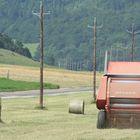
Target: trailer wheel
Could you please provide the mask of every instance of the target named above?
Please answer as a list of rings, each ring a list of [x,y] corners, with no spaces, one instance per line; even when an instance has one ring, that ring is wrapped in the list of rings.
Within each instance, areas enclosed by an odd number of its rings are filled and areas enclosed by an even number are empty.
[[[98,129],[101,129],[106,128],[106,112],[104,110],[100,110],[98,113],[97,126]]]

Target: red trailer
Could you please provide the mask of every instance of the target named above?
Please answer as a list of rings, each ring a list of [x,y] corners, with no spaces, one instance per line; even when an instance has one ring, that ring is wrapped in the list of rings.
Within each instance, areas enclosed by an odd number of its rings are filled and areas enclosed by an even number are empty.
[[[98,117],[97,122],[97,128],[116,127],[139,127],[140,125],[140,62],[109,62],[107,73],[102,77],[101,84],[98,93],[96,101],[97,108],[99,109]]]

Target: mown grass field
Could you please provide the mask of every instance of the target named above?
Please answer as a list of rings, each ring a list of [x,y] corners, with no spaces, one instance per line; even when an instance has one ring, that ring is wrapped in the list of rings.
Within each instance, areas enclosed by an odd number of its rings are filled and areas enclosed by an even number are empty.
[[[31,53],[32,57],[34,57],[38,46],[38,43],[24,43],[24,47],[29,49]]]
[[[55,84],[61,85],[59,86],[62,87],[91,87],[93,82],[93,73],[91,72],[78,72],[66,70],[53,68],[47,67],[45,68],[44,69],[44,82]],[[8,71],[9,71],[9,75],[10,79],[18,80],[29,81],[33,81],[38,82],[39,80],[40,71],[39,67],[28,67],[24,66],[8,65],[2,65],[1,63],[0,68],[0,77],[5,77],[6,79],[7,75]],[[97,85],[99,85],[102,74],[103,73],[97,73]]]
[[[4,92],[15,91],[19,91],[34,90],[39,90],[40,88],[40,83],[38,82],[20,81],[12,80],[4,78],[0,78],[0,92]],[[50,83],[44,83],[44,89],[56,89],[60,87],[58,85],[54,85]]]
[[[80,93],[78,94],[58,96],[45,97],[45,101],[48,110],[38,110],[34,108],[38,105],[38,98],[16,99],[3,99],[2,102],[3,107],[2,116],[3,124],[0,124],[0,140],[57,140],[140,140],[140,129],[106,129],[102,130],[96,129],[97,110],[95,104],[90,103],[92,95],[88,93]],[[81,115],[71,114],[68,113],[68,106],[69,102],[74,99],[84,99],[86,104],[85,105],[85,115]]]

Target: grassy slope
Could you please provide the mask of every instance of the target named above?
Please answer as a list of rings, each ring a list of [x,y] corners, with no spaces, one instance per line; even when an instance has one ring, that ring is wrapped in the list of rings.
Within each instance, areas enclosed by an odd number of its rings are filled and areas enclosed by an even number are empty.
[[[20,91],[31,90],[40,89],[40,85],[39,82],[33,82],[21,81],[9,80],[4,78],[0,78],[0,92],[15,91]],[[54,89],[59,88],[59,86],[48,83],[44,83],[44,89]]]
[[[0,63],[3,64],[19,65],[28,66],[39,66],[39,63],[27,58],[27,57],[22,56],[18,54],[7,50],[1,49],[0,50]]]
[[[19,99],[3,100],[3,107],[2,118],[5,124],[0,124],[0,140],[56,140],[133,140],[140,140],[140,129],[110,129],[100,130],[96,129],[97,110],[95,104],[90,104],[90,100],[92,96],[91,94],[82,93],[80,94],[60,96],[46,97],[44,101],[48,104],[47,105],[48,110],[40,111],[42,110],[36,110],[35,107],[38,102],[38,98],[23,99]],[[75,99],[84,99],[86,104],[85,107],[85,115],[77,115],[68,113],[68,107],[69,101]]]
[[[6,78],[7,76],[8,71],[9,71],[10,79],[28,81],[34,81],[38,82],[40,73],[39,70],[39,63],[25,57],[17,54],[13,52],[6,50],[0,49],[0,77],[2,77]],[[61,69],[53,68],[47,66],[47,68],[44,68],[44,82],[56,84],[60,85],[60,87],[87,87],[92,86],[92,81],[93,75],[92,77],[92,72],[77,72],[66,70]],[[101,79],[101,74],[99,73],[97,73],[97,85],[99,85],[100,77]],[[6,65],[9,64],[11,65]],[[18,66],[21,65],[23,66]]]
[[[34,57],[38,46],[38,43],[24,43],[24,47],[28,48],[30,50],[32,57]]]

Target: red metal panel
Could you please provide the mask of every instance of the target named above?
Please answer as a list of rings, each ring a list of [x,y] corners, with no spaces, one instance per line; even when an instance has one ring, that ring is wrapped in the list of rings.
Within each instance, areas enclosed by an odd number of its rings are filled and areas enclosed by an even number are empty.
[[[111,104],[110,107],[112,109],[140,109],[140,104],[120,104],[114,103],[116,104]]]
[[[112,113],[110,114],[120,112],[126,113],[130,112],[128,113],[140,113],[140,109],[126,109],[122,108],[124,109],[120,108],[122,109],[110,109],[110,113]]]
[[[96,101],[97,108],[100,109],[105,109],[106,99],[107,83],[107,76],[103,76],[102,78],[100,87],[98,93]]]
[[[138,80],[133,79],[129,79],[125,80],[127,79],[121,79],[122,78],[115,80],[116,79],[112,79],[109,87],[110,97],[113,98],[113,97],[118,98],[140,98],[140,81]]]
[[[140,62],[109,62],[108,69],[108,73],[111,74],[120,74],[129,75],[127,74],[132,75],[136,75],[140,74]]]

